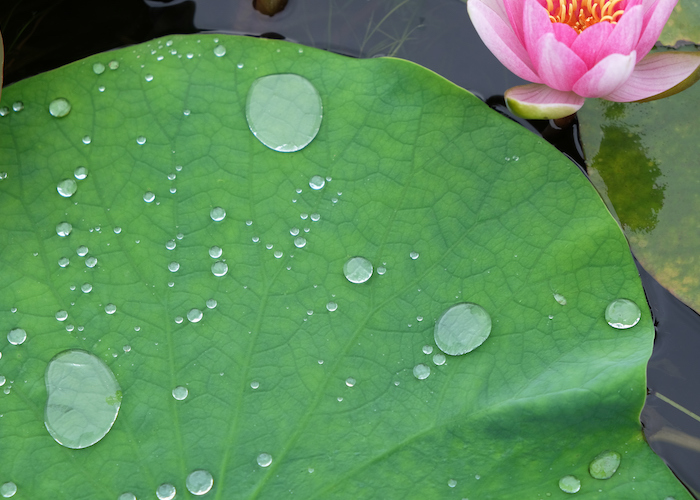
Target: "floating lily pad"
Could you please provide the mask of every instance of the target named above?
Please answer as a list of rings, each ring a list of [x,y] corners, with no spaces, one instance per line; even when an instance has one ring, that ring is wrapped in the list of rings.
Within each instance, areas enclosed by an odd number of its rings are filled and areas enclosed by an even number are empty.
[[[700,44],[700,0],[679,0],[661,34],[659,40],[663,45],[672,46],[679,42],[688,42]]]

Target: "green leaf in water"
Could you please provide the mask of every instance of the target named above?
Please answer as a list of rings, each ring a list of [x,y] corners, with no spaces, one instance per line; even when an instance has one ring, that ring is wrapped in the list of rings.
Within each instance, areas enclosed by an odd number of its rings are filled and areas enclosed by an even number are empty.
[[[92,57],[7,88],[4,102],[24,101],[24,109],[0,118],[0,229],[3,233],[0,320],[7,330],[27,332],[2,345],[1,480],[17,486],[16,498],[115,499],[207,495],[211,498],[567,498],[558,484],[569,475],[580,482],[579,498],[689,497],[685,490],[644,441],[638,417],[645,398],[645,368],[655,333],[646,307],[637,326],[619,331],[605,323],[608,303],[622,297],[644,306],[644,295],[625,240],[599,198],[580,172],[548,144],[494,112],[472,95],[414,64],[394,59],[355,60],[278,41],[206,35],[175,37]],[[45,370],[53,356],[70,349],[85,351],[104,361],[124,394],[115,423],[97,444],[76,450],[60,446],[44,428]],[[316,137],[298,152],[278,152],[264,145],[250,132],[245,114],[248,91],[259,77],[291,73],[307,79],[320,95],[323,117]],[[478,304],[489,333],[448,318],[450,343],[478,345],[465,355],[445,355],[434,345],[436,320],[460,303]],[[623,457],[614,477],[600,481],[588,475],[590,461],[607,449]]]

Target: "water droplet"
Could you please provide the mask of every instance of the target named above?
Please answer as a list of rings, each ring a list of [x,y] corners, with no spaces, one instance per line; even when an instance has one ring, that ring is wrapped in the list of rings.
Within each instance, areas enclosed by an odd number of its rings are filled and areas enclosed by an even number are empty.
[[[15,483],[13,482],[6,482],[0,486],[0,494],[5,498],[9,498],[15,495],[17,491],[17,487]]]
[[[457,484],[457,481],[453,479],[448,480],[448,483],[447,483],[450,488],[454,488]]]
[[[172,390],[172,394],[173,398],[179,401],[183,400],[187,398],[189,392],[187,388],[183,386],[177,386]]]
[[[82,142],[87,145],[91,143],[91,137],[89,135],[85,135],[82,139]]]
[[[178,271],[180,267],[180,264],[177,262],[173,261],[168,264],[168,267],[169,271],[173,272],[173,273]]]
[[[271,250],[273,248],[273,244],[269,243],[265,245],[266,247],[266,249]]]
[[[11,345],[19,345],[26,341],[27,335],[25,330],[21,328],[16,328],[9,331],[7,338]]]
[[[213,51],[214,53],[217,57],[221,57],[225,55],[226,53],[226,48],[222,45],[217,45],[214,49]]]
[[[67,332],[72,332],[74,329],[75,328],[74,325],[70,324],[67,324],[65,328]]]
[[[347,280],[353,283],[364,283],[371,278],[373,271],[373,267],[370,261],[363,257],[357,256],[350,259],[344,264],[343,269],[344,274]]]
[[[81,350],[68,350],[57,355],[50,362],[46,371],[45,380],[48,396],[45,411],[45,426],[56,442],[68,448],[81,449],[95,444],[107,434],[116,420],[121,404],[122,395],[120,387],[114,375],[108,366],[96,356]]]
[[[88,247],[82,245],[78,247],[76,251],[77,255],[83,257],[89,252]]]
[[[13,103],[12,107],[13,111],[18,112],[22,111],[24,109],[24,105],[22,101],[17,101]]]
[[[182,240],[184,238],[184,234],[180,233],[179,232],[176,236],[176,237],[178,240]]]
[[[301,150],[309,144],[317,135],[322,119],[322,102],[319,93],[310,81],[298,75],[292,74],[275,74],[262,77],[254,81],[249,90],[246,106],[246,116],[250,130],[264,145],[278,152],[292,152]]]
[[[98,86],[98,91],[100,92],[104,92],[106,88],[105,87],[104,85],[100,85],[102,86]]]
[[[165,243],[165,245],[166,249],[170,250],[174,250],[176,247],[176,241],[173,239],[172,239]]]
[[[228,266],[225,262],[221,261],[218,261],[211,266],[211,270],[213,275],[219,277],[224,276],[228,271]]]
[[[146,74],[144,78],[146,82],[150,82],[154,79],[153,75],[149,74]]]
[[[567,304],[567,302],[566,298],[562,295],[558,293],[553,293],[553,296],[556,301],[561,305],[563,306]]]
[[[59,310],[55,315],[56,320],[60,321],[60,322],[64,321],[68,318],[68,314],[67,311],[63,310]]]
[[[273,253],[274,257],[278,259],[282,257],[283,256],[283,252],[278,250]]]
[[[83,180],[87,177],[88,173],[88,169],[87,168],[83,166],[78,166],[74,171],[74,177],[78,180]]]
[[[183,110],[183,115],[185,116],[189,116],[191,113],[192,112],[188,109],[184,109],[186,110]]]
[[[386,272],[386,267],[382,266],[379,266],[377,269],[377,273],[380,275],[384,275]]]
[[[86,258],[85,263],[86,266],[90,268],[94,268],[96,265],[98,261],[96,257],[92,256]]]
[[[272,457],[270,454],[266,453],[262,453],[258,455],[257,460],[258,465],[262,467],[268,467],[272,462]]]
[[[244,64],[242,63],[238,63],[237,66],[238,69],[242,69],[244,68]]]
[[[10,112],[10,109],[6,106],[2,106],[4,107],[0,107],[0,116],[5,117],[3,116],[7,116]]]
[[[92,68],[94,73],[98,75],[102,74],[105,70],[105,65],[99,62],[93,64]]]
[[[197,496],[203,495],[209,492],[213,485],[213,477],[207,470],[195,470],[186,477],[186,486],[189,492]]]
[[[580,489],[580,480],[575,477],[576,476],[570,475],[566,475],[559,480],[559,487],[563,492],[568,493],[577,493]]]
[[[64,179],[58,183],[57,188],[58,193],[63,197],[71,197],[77,190],[77,182],[73,179]]]
[[[422,352],[427,355],[431,354],[433,351],[433,347],[429,345],[424,345],[422,349]]]
[[[409,255],[412,260],[414,260],[418,259],[419,255],[419,253],[414,251],[411,251]]]
[[[337,310],[338,306],[337,303],[333,302],[328,302],[326,305],[326,307],[329,312],[333,312]]]
[[[446,360],[445,354],[437,353],[433,356],[433,363],[438,366],[445,364]]]
[[[221,207],[213,207],[210,212],[210,216],[213,221],[218,221],[216,222],[223,220],[226,216],[226,211]]]
[[[124,353],[129,353],[131,350],[131,346],[129,345],[124,345],[123,348]]]
[[[85,284],[81,285],[81,290],[83,293],[87,293],[91,292],[93,287],[92,286],[90,283],[83,283]]]
[[[136,141],[138,145],[142,145],[146,143],[147,139],[146,140],[145,136],[138,136],[136,140]]]
[[[294,240],[294,245],[298,248],[303,248],[306,244],[307,242],[305,238],[303,237],[296,237]]]
[[[605,318],[608,324],[614,328],[619,329],[627,329],[636,325],[639,321],[641,317],[641,311],[637,304],[628,299],[617,299],[609,304],[605,311]]]
[[[295,227],[291,229],[290,230],[290,234],[293,236],[297,236],[299,233],[299,229]]]
[[[454,355],[461,355],[469,352],[480,346],[490,335],[492,326],[490,315],[479,305],[471,303],[461,303],[453,306],[444,312],[437,322],[434,331],[434,338],[437,345],[445,354]]]
[[[424,364],[417,364],[413,369],[413,374],[417,379],[422,380],[427,379],[430,374],[430,367]]]
[[[64,117],[71,112],[71,105],[67,99],[63,98],[57,98],[52,101],[49,105],[49,113],[53,116],[59,118]]]
[[[258,389],[260,384],[256,381],[252,381],[250,385],[253,390]]]
[[[125,492],[118,496],[117,500],[137,500],[136,496],[132,493],[130,492]]]
[[[302,213],[301,212],[300,217],[302,220],[306,220],[308,218],[308,214],[306,213]]]
[[[215,309],[218,304],[218,302],[214,299],[208,299],[206,302],[206,307],[209,309]]]
[[[115,60],[113,60],[108,63],[109,70],[115,70],[119,68],[119,62]]]
[[[68,258],[67,257],[63,257],[58,260],[58,265],[63,268],[67,267],[68,266],[70,262]]]
[[[210,257],[215,259],[220,258],[223,252],[223,251],[220,247],[216,246],[212,246],[209,250],[209,253]]]
[[[316,175],[311,178],[309,182],[309,186],[314,190],[318,190],[322,189],[325,185],[325,179],[318,175]]]
[[[348,377],[345,382],[348,387],[352,387],[356,384],[356,380],[354,378],[350,377]]]
[[[116,234],[120,234],[122,230],[122,228],[118,226],[114,228],[114,233]]]
[[[320,220],[320,214],[316,213],[312,213],[314,214],[311,214],[310,219],[314,222],[316,222]]]
[[[616,473],[621,461],[621,455],[614,451],[608,450],[602,452],[593,459],[589,465],[589,472],[592,477],[596,479],[609,479]]]
[[[156,196],[155,195],[153,192],[148,191],[143,195],[143,199],[146,203],[150,203],[154,201]]]
[[[176,493],[176,488],[172,484],[166,483],[162,483],[164,484],[159,485],[156,491],[156,495],[159,500],[171,500],[175,497]]]
[[[3,386],[6,382],[6,377],[1,375],[0,376],[0,386]]]
[[[110,303],[105,306],[105,311],[106,313],[111,315],[115,313],[117,309],[115,305]]]
[[[56,231],[59,237],[66,237],[70,234],[72,230],[72,226],[70,223],[66,222],[60,222],[56,227]]]
[[[192,308],[187,314],[187,318],[190,322],[194,323],[198,323],[203,317],[203,312],[196,308]]]

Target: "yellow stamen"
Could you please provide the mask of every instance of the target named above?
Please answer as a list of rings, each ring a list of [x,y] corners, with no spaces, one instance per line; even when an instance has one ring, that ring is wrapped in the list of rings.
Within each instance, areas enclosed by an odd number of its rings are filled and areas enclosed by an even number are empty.
[[[570,26],[580,33],[585,29],[595,24],[602,22],[617,23],[625,10],[618,8],[618,4],[623,0],[580,0],[580,7],[579,0],[559,0],[557,5],[551,0],[546,0],[551,22],[563,23]]]

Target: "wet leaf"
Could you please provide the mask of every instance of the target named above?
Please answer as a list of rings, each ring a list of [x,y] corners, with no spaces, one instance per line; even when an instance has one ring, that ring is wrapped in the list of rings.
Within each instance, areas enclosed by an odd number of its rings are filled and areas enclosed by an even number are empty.
[[[20,345],[3,344],[0,371],[7,379],[2,405],[0,480],[17,484],[17,498],[115,499],[126,490],[147,499],[165,482],[176,486],[178,498],[189,498],[185,481],[194,470],[206,470],[214,477],[210,498],[566,498],[557,484],[566,474],[579,477],[583,498],[632,498],[640,491],[659,497],[689,498],[684,489],[644,441],[638,419],[645,397],[645,369],[655,332],[646,306],[637,327],[612,329],[603,318],[607,304],[621,296],[644,306],[644,295],[624,237],[587,180],[551,146],[494,112],[470,94],[415,64],[393,59],[354,60],[277,41],[199,35],[160,40],[87,59],[7,88],[3,102],[24,101],[25,109],[0,118],[0,208],[3,239],[0,320],[6,329],[23,328],[28,338]],[[93,446],[75,451],[58,445],[44,428],[45,370],[52,357],[66,349],[84,349],[103,360],[118,380],[122,407],[111,430]],[[245,110],[248,91],[257,77],[290,72],[307,78],[322,96],[323,120],[315,140],[298,152],[280,153],[263,145],[248,129]],[[443,356],[434,343],[434,323],[448,309],[460,302],[478,303],[490,317],[491,335],[465,356]],[[607,449],[623,456],[618,472],[605,482],[588,476],[589,461]],[[356,255],[372,263],[372,275],[346,279],[343,266]],[[208,474],[198,473],[188,483],[208,486]]]
[[[679,42],[689,42],[697,44],[700,43],[700,0],[679,0],[661,34],[659,40],[663,45],[672,46]]]

